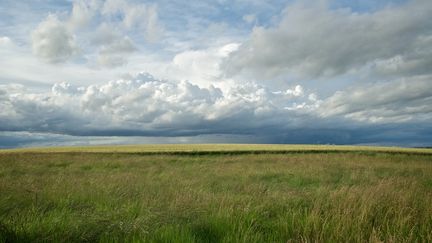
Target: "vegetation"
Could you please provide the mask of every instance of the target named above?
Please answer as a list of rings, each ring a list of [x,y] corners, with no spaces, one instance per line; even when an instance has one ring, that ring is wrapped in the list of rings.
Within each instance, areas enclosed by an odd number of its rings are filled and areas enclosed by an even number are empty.
[[[427,149],[417,150],[391,148],[290,146],[230,145],[219,145],[211,149],[211,145],[196,145],[182,146],[167,145],[163,146],[141,146],[6,150],[0,152],[0,242],[234,242],[432,242],[432,154]]]
[[[159,153],[168,154],[200,154],[223,153],[236,154],[245,152],[248,153],[273,153],[312,152],[382,152],[405,153],[432,154],[432,149],[426,148],[405,148],[395,147],[363,146],[345,146],[323,145],[294,145],[272,144],[154,144],[152,145],[129,145],[107,146],[90,146],[80,147],[76,146],[70,147],[53,147],[8,149],[0,150],[0,154],[5,153],[56,153],[65,153],[63,152],[74,153],[90,152],[97,153],[124,153],[155,154]]]

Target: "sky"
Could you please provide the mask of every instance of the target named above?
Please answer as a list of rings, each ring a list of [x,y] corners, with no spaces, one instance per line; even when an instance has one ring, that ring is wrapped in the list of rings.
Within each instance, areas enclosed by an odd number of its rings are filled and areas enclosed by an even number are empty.
[[[286,143],[319,144],[360,144],[402,146],[432,146],[432,0],[230,0],[151,0],[147,1],[125,0],[0,0],[0,148],[39,146],[157,143]]]

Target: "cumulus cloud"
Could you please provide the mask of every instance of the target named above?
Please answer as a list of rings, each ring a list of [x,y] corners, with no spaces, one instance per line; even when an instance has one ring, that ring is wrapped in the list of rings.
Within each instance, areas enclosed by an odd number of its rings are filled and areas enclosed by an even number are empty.
[[[307,78],[328,77],[345,73],[366,67],[377,65],[381,72],[396,72],[400,73],[413,72],[419,74],[430,73],[431,56],[432,24],[429,17],[432,10],[432,2],[428,0],[412,0],[407,3],[392,7],[388,7],[371,13],[357,13],[347,9],[329,9],[326,5],[297,3],[287,7],[283,13],[281,21],[277,26],[268,28],[262,27],[255,27],[249,40],[245,43],[225,61],[224,68],[228,76],[241,74],[256,78],[274,78],[281,75],[294,75]]]
[[[55,14],[51,14],[43,21],[39,25],[32,33],[32,40],[33,54],[49,63],[58,63],[65,62],[80,52],[86,60],[87,59],[92,63],[96,62],[99,66],[110,67],[110,68],[123,65],[127,62],[128,56],[137,49],[134,44],[130,36],[136,36],[135,32],[142,32],[146,40],[152,42],[156,42],[162,35],[164,27],[160,24],[156,5],[140,4],[134,3],[124,0],[109,0],[105,1],[95,0],[88,1],[80,0],[74,0],[72,4],[72,10],[68,13],[60,20],[59,13]],[[78,42],[82,45],[79,49]],[[96,60],[91,59],[96,56]]]
[[[232,43],[217,47],[212,47],[207,49],[197,50],[190,50],[181,52],[174,56],[171,69],[177,73],[182,77],[186,79],[197,81],[204,80],[202,81],[212,82],[219,81],[221,75],[220,64],[223,58],[227,57],[230,53],[238,48],[239,44],[237,43]]]
[[[276,92],[255,84],[248,84],[232,87],[224,90],[211,86],[203,88],[186,81],[178,83],[155,79],[150,75],[143,73],[131,79],[112,81],[102,85],[92,85],[84,87],[75,87],[66,83],[55,84],[50,92],[38,93],[32,92],[18,86],[12,89],[8,86],[0,88],[1,123],[0,130],[5,131],[29,131],[50,132],[77,135],[147,135],[170,136],[227,133],[244,134],[255,133],[256,129],[275,125],[276,130],[306,123],[300,117],[307,114],[308,110],[314,109],[314,101],[307,98],[306,92],[299,86],[285,92]],[[303,107],[295,110],[286,108],[301,103],[306,103]]]
[[[67,60],[73,56],[78,52],[78,47],[76,42],[75,37],[68,28],[66,24],[60,21],[56,15],[49,14],[46,19],[39,24],[37,28],[33,31],[31,36],[32,40],[32,45],[33,53],[40,58],[50,63],[58,63],[63,62]]]
[[[113,81],[100,85],[92,85],[79,87],[66,83],[55,84],[49,92],[35,92],[18,85],[0,86],[0,146],[20,146],[36,144],[90,144],[159,142],[227,142],[303,143],[374,144],[415,145],[419,146],[430,145],[431,117],[432,111],[426,104],[431,104],[430,83],[427,79],[405,81],[401,80],[395,83],[377,84],[368,88],[345,90],[323,101],[315,94],[298,85],[293,86],[286,90],[272,91],[263,86],[252,83],[221,89],[211,86],[203,88],[184,81],[179,83],[159,80],[146,73],[142,73],[133,78]],[[143,139],[129,139],[122,136],[144,136],[149,138]],[[388,121],[383,123],[375,122],[376,116],[380,116]],[[399,119],[413,114],[416,119]],[[394,91],[383,95],[391,86]],[[168,138],[164,139],[151,138],[152,136]],[[116,138],[98,136],[121,136]],[[227,134],[221,137],[216,134]],[[189,138],[197,135],[201,137]]]
[[[426,76],[419,76],[411,78],[402,78],[394,81],[374,83],[351,88],[347,90],[335,92],[335,94],[323,101],[319,111],[322,117],[337,116],[341,116],[357,121],[373,123],[386,123],[405,122],[414,120],[417,121],[425,121],[430,122],[432,119],[432,76],[428,75]]]

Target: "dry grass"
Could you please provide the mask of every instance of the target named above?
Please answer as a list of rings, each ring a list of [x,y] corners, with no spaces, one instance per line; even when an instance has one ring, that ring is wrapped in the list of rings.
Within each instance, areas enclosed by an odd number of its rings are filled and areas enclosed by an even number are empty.
[[[263,152],[335,152],[351,151],[352,152],[383,152],[406,153],[423,153],[432,154],[432,149],[422,148],[381,147],[379,146],[357,146],[335,145],[295,145],[273,144],[150,144],[146,145],[127,145],[105,146],[88,146],[82,147],[78,146],[62,147],[21,148],[17,149],[6,149],[0,150],[0,153],[30,153],[34,152],[39,153],[80,153],[84,152],[105,153],[174,153],[178,152],[183,153],[200,153],[204,154],[208,152]]]
[[[0,155],[0,241],[35,242],[113,242],[122,241],[167,242],[365,242],[432,242],[432,155],[414,154],[377,153],[372,151],[365,153],[349,152],[331,153],[245,154],[240,155],[214,154],[192,154],[188,155],[113,153],[96,153],[91,147],[92,153],[37,153],[5,153]]]

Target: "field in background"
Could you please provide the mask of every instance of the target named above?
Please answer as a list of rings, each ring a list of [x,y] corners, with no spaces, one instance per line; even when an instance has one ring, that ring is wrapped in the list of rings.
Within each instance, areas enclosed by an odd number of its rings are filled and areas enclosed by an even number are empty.
[[[273,144],[148,144],[146,145],[127,145],[105,146],[85,146],[55,147],[28,148],[8,149],[0,149],[0,154],[9,153],[29,153],[33,152],[40,153],[80,153],[84,152],[101,153],[172,153],[176,154],[193,153],[201,154],[216,153],[232,153],[241,152],[267,153],[311,152],[342,152],[346,151],[357,152],[382,152],[405,153],[423,153],[432,154],[432,149],[426,148],[411,148],[391,147],[369,146],[353,146],[331,145],[295,145]]]
[[[171,242],[340,242],[432,242],[432,153],[427,149],[408,149],[342,146],[274,145],[146,145],[140,146],[43,148],[37,149],[5,150],[0,151],[0,242],[107,242],[126,241]]]

